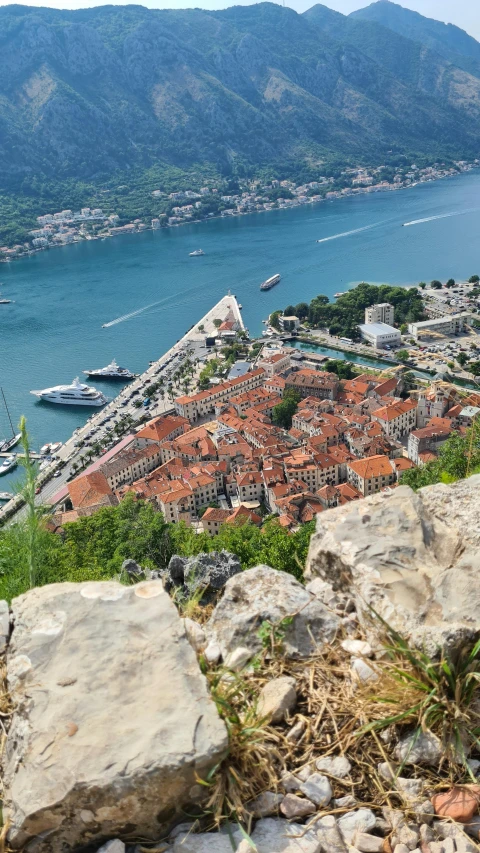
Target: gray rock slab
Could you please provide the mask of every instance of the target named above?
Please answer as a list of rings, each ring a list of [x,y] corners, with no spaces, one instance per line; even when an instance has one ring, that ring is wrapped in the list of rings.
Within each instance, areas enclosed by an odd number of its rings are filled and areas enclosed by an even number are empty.
[[[144,838],[158,838],[160,829],[184,806],[198,799],[201,789],[196,780],[221,760],[227,746],[226,730],[209,695],[177,610],[160,582],[152,580],[128,587],[112,582],[55,584],[30,591],[12,602],[14,626],[7,659],[9,685],[16,708],[8,738],[4,760],[5,814],[10,822],[9,840],[13,848],[24,848],[30,853],[59,853],[109,838],[135,834]]]
[[[480,474],[450,485],[437,484],[414,492],[407,486],[400,486],[390,494],[378,494],[364,500],[320,513],[317,517],[316,533],[311,540],[306,570],[306,578],[320,577],[340,592],[351,592],[360,611],[370,604],[392,625],[426,647],[429,652],[436,653],[440,645],[455,647],[480,634],[480,587],[476,581],[480,567]]]
[[[260,565],[235,576],[226,583],[223,595],[206,626],[206,632],[209,639],[218,643],[224,658],[238,646],[249,647],[255,654],[263,649],[258,633],[264,622],[276,626],[286,619],[291,618],[291,624],[285,624],[284,647],[285,654],[290,657],[302,658],[312,654],[327,641],[332,641],[340,621],[314,596],[292,576],[264,565]]]

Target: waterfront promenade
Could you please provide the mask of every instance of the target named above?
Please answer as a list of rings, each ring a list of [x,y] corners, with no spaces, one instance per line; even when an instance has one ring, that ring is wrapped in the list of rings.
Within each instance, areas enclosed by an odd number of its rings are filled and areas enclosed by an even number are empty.
[[[55,504],[66,492],[68,481],[75,472],[74,465],[82,467],[81,458],[85,453],[85,442],[91,437],[95,442],[111,433],[122,417],[129,415],[132,420],[130,434],[134,432],[147,414],[150,419],[173,409],[172,401],[166,397],[156,401],[147,408],[135,406],[135,401],[139,400],[149,385],[161,376],[168,379],[187,355],[194,361],[198,358],[201,364],[207,359],[208,351],[204,341],[208,337],[217,337],[217,324],[231,316],[240,329],[245,329],[237,298],[229,293],[221,299],[168,350],[149,366],[147,370],[130,383],[104,407],[89,418],[83,427],[76,430],[58,451],[52,465],[41,474],[48,480],[36,496],[36,505]],[[22,514],[23,503],[17,497],[0,508],[0,521]],[[118,444],[126,441],[123,435],[108,452],[96,459],[102,461],[115,454]],[[96,464],[94,460],[85,470]],[[108,418],[108,431],[104,422]]]

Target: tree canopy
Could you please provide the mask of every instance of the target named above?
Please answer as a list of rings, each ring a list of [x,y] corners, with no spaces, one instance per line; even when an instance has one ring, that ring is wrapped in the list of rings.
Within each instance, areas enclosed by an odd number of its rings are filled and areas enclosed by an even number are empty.
[[[307,319],[312,326],[328,328],[331,334],[347,337],[357,341],[360,336],[357,326],[364,322],[365,308],[380,302],[388,302],[395,306],[395,323],[400,324],[418,321],[424,318],[424,311],[422,297],[416,288],[405,288],[386,285],[371,285],[367,283],[362,283],[336,299],[335,303],[330,303],[328,297],[323,294],[314,297],[308,307],[308,315],[304,310],[304,302],[295,307],[296,314],[303,319]],[[285,312],[293,307],[289,305]]]

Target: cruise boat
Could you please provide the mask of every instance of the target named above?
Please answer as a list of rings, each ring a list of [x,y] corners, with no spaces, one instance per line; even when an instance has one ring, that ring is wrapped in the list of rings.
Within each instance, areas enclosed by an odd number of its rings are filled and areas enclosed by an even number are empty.
[[[70,385],[61,385],[41,390],[34,390],[29,392],[40,399],[40,400],[57,404],[81,406],[100,407],[106,404],[108,400],[101,392],[90,386],[81,383],[77,376]]]
[[[281,274],[276,274],[263,282],[260,286],[260,290],[269,290],[279,282],[281,278]]]
[[[191,257],[202,256],[205,254],[202,249],[198,249],[189,253],[190,258]]]
[[[90,378],[105,379],[130,380],[136,378],[136,374],[123,367],[118,366],[115,359],[113,359],[110,364],[103,368],[94,370],[86,370],[82,372]]]
[[[0,476],[4,475],[8,473],[14,469],[17,465],[17,461],[16,456],[13,454],[4,459],[0,467]]]

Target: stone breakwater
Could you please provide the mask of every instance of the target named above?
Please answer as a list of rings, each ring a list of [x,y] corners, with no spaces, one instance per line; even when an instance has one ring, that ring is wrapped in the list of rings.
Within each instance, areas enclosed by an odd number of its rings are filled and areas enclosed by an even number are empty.
[[[0,632],[6,652],[8,686],[14,709],[3,759],[4,809],[10,847],[30,853],[65,853],[69,852],[138,853],[149,847],[163,853],[378,853],[467,853],[478,849],[480,786],[473,784],[480,765],[473,750],[469,762],[473,778],[468,784],[452,785],[440,771],[445,749],[437,732],[391,731],[371,772],[388,793],[368,803],[355,748],[344,749],[320,740],[320,719],[326,702],[316,705],[303,673],[323,654],[340,654],[345,665],[335,680],[352,699],[379,676],[382,656],[378,635],[367,620],[369,603],[424,647],[457,649],[480,636],[480,612],[476,590],[480,529],[479,476],[454,485],[429,487],[415,494],[403,486],[389,497],[375,496],[360,503],[321,513],[310,549],[306,585],[265,565],[242,571],[237,559],[227,554],[172,559],[162,580],[149,577],[130,586],[112,582],[56,584],[33,590],[0,609]],[[225,685],[240,677],[256,689],[255,708],[278,742],[287,745],[276,781],[244,804],[250,840],[237,823],[232,830],[206,831],[191,815],[200,813],[209,792],[200,782],[213,776],[230,751],[228,731],[210,694],[209,672],[218,672]],[[200,584],[208,604],[208,620],[182,618],[165,587],[196,595]],[[130,560],[125,569],[134,580],[143,571]],[[265,645],[265,625],[272,630]]]

